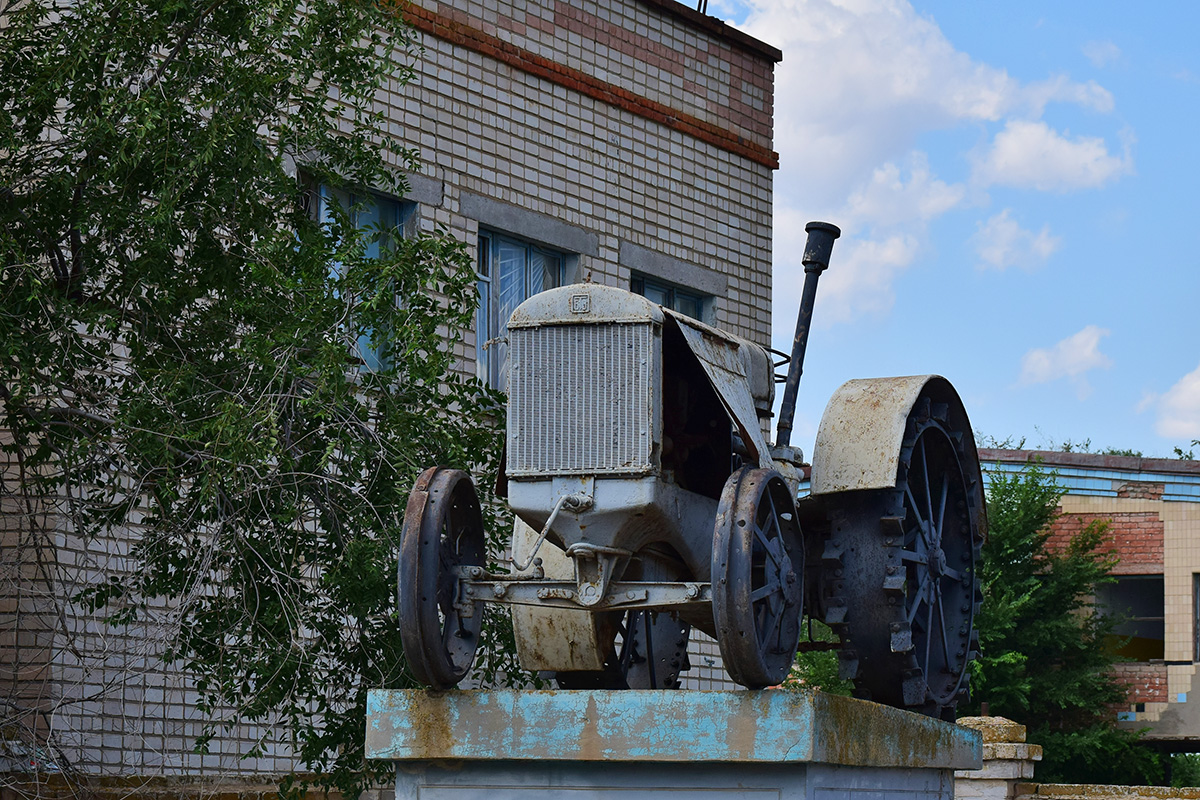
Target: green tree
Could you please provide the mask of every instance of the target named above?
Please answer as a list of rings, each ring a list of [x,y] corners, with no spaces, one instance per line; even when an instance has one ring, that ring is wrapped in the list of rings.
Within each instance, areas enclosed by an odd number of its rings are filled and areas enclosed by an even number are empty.
[[[1019,473],[992,472],[988,495],[989,532],[978,569],[985,601],[976,620],[982,653],[972,666],[973,709],[986,700],[990,712],[1013,719],[1028,726],[1030,741],[1045,745],[1046,754],[1038,769],[1038,779],[1049,782],[1144,783],[1160,780],[1162,768],[1155,754],[1137,744],[1138,735],[1117,729],[1110,707],[1124,700],[1126,689],[1111,673],[1117,657],[1110,647],[1115,620],[1098,612],[1092,601],[1098,586],[1111,581],[1110,572],[1117,562],[1114,552],[1104,548],[1105,523],[1093,523],[1073,537],[1060,552],[1046,546],[1064,489],[1039,464],[1031,464]]]
[[[409,78],[416,48],[395,4],[371,0],[81,1],[0,3],[0,399],[17,493],[51,504],[50,525],[31,520],[25,541],[51,541],[55,527],[91,542],[125,535],[132,543],[127,566],[63,602],[102,613],[111,626],[154,623],[175,631],[164,656],[192,675],[214,720],[202,740],[244,720],[279,728],[306,768],[350,794],[387,770],[362,763],[365,691],[410,684],[400,647],[394,600],[394,556],[408,489],[421,466],[439,463],[488,472],[499,451],[494,428],[480,422],[497,411],[495,395],[457,371],[454,350],[476,304],[472,266],[460,244],[441,234],[401,238],[395,230],[355,228],[353,207],[334,206],[322,225],[302,181],[349,190],[366,186],[398,194],[416,158],[387,137],[377,98]],[[367,371],[353,355],[360,337],[382,353],[383,367]],[[501,652],[484,670],[514,670]]]
[[[801,638],[801,644],[790,674],[784,684],[785,688],[799,691],[814,690],[851,697],[853,690],[853,681],[839,677],[839,665],[836,649],[822,649],[822,643],[832,645],[839,641],[838,636],[824,623],[806,616]]]

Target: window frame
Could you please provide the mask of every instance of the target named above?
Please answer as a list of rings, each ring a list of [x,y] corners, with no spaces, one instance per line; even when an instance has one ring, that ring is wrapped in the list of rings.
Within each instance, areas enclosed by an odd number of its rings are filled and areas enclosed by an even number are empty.
[[[350,217],[350,225],[359,231],[369,231],[371,225],[377,225],[378,238],[368,246],[376,248],[374,255],[367,254],[369,258],[378,258],[380,253],[392,246],[393,238],[408,238],[414,234],[418,216],[419,203],[386,193],[364,188],[338,188],[322,182],[312,182],[317,204],[313,210],[317,222],[323,226],[332,222],[331,202],[343,203]],[[372,331],[367,330],[349,343],[350,354],[357,362],[357,368],[363,372],[379,372],[392,367],[392,356],[371,345]],[[359,218],[369,206],[379,210],[375,220],[362,223]],[[339,276],[343,267],[339,261],[330,264],[330,279]],[[388,220],[383,212],[386,207]]]
[[[713,298],[712,296],[688,287],[673,283],[636,270],[631,270],[630,289],[635,293],[652,300],[647,294],[647,287],[657,291],[664,295],[668,302],[659,304],[702,322],[707,322]],[[697,313],[693,314],[679,307],[679,299],[694,303]]]
[[[569,260],[573,254],[537,241],[481,225],[477,237],[476,274],[480,303],[476,316],[476,376],[494,389],[506,390],[507,370],[507,318],[500,319],[503,304],[500,295],[502,291],[501,278],[497,273],[500,247],[507,246],[525,250],[520,298],[512,304],[512,308],[537,293],[533,280],[533,255],[558,262],[551,286],[542,285],[540,291],[565,286]]]
[[[1113,633],[1118,640],[1130,639],[1116,651],[1138,662],[1164,659],[1166,643],[1165,620],[1165,575],[1161,573],[1112,575],[1114,582],[1098,587],[1096,602],[1101,614],[1116,616],[1119,621]],[[1153,654],[1143,658],[1139,657],[1142,652],[1147,650],[1147,644],[1161,644],[1162,653],[1154,646]]]

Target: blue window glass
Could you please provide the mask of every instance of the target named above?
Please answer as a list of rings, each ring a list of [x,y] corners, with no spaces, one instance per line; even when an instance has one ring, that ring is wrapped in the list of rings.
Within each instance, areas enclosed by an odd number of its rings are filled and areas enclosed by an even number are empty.
[[[401,236],[405,224],[416,209],[416,204],[399,200],[372,192],[349,192],[322,185],[319,189],[319,221],[330,224],[334,219],[333,204],[349,212],[350,222],[357,229],[370,232],[365,253],[367,258],[375,259],[391,247],[394,236]],[[390,366],[390,359],[383,345],[372,345],[373,330],[363,330],[352,347],[353,355],[359,359],[363,370],[374,372]],[[330,277],[336,277],[342,270],[341,264],[332,264]]]
[[[656,279],[634,272],[631,277],[631,291],[640,294],[655,303],[696,319],[703,320],[706,303],[710,298],[687,288]]]
[[[477,316],[477,375],[495,388],[505,390],[507,383],[507,322],[512,313],[521,302],[539,292],[562,285],[564,278],[565,254],[527,241],[495,232],[484,231],[480,233],[477,265],[477,277],[480,296],[480,306]]]

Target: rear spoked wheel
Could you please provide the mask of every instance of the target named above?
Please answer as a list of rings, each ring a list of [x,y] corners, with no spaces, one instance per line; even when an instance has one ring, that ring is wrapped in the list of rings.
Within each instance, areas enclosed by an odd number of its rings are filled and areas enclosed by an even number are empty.
[[[899,526],[902,543],[899,555],[905,577],[903,596],[904,615],[897,627],[911,631],[911,648],[905,660],[924,677],[924,697],[914,704],[921,689],[919,684],[904,692],[906,704],[936,715],[957,705],[974,639],[975,579],[976,548],[967,513],[967,489],[961,465],[949,434],[937,419],[918,422],[910,445],[906,440],[903,515],[898,522],[887,521],[888,526]]]
[[[458,684],[468,673],[478,647],[483,611],[481,602],[468,607],[461,602],[461,568],[485,566],[486,548],[481,509],[471,478],[463,471],[436,467],[423,471],[409,497],[401,539],[401,548],[398,566],[398,602],[402,646],[415,679],[435,689],[448,689]]]
[[[920,397],[909,413],[897,461],[895,488],[830,494],[823,499],[829,512],[830,536],[823,555],[823,591],[827,622],[839,634],[843,645],[840,655],[842,677],[854,679],[857,696],[951,720],[958,704],[968,696],[967,668],[979,644],[973,621],[981,599],[975,570],[982,539],[978,469],[964,439],[970,432],[952,429],[945,405]]]

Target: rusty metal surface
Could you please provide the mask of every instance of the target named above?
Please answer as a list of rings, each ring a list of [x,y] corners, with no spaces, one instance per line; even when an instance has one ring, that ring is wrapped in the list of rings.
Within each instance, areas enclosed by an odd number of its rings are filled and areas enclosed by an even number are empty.
[[[804,550],[792,495],[778,471],[744,467],[729,478],[722,494],[713,539],[713,614],[719,635],[718,639],[726,670],[740,685],[760,689],[783,682],[793,663],[801,628],[804,564]]]
[[[770,456],[770,448],[764,438],[758,418],[747,372],[740,353],[741,348],[753,346],[744,341],[676,312],[663,308],[664,312],[676,322],[689,347],[697,357],[719,398],[729,414],[743,440],[760,467],[767,468],[773,466]]]
[[[917,398],[928,383],[935,381],[946,383],[944,378],[933,375],[850,380],[838,388],[827,404],[818,431],[813,456],[811,492],[815,495],[854,490],[893,487],[896,481],[900,450],[907,417]]]
[[[530,670],[577,671],[603,669],[604,645],[596,616],[587,610],[542,609],[525,606],[514,606],[511,610],[518,657],[523,668]],[[561,548],[546,541],[538,551],[545,577],[574,582],[574,566]],[[514,523],[512,554],[516,561],[525,559],[538,536],[538,532],[517,518]]]
[[[981,738],[978,732],[920,715],[850,698],[775,690],[724,692],[619,691],[453,691],[373,690],[368,699],[366,757],[399,761],[458,759],[462,760],[792,763],[806,762],[869,767],[976,769],[981,765]]]
[[[397,598],[402,642],[413,676],[426,685],[444,689],[456,685],[469,671],[478,645],[483,615],[471,615],[468,609],[457,602],[459,567],[482,567],[485,562],[486,543],[480,506],[471,478],[460,470],[435,467],[423,471],[409,497],[401,534]]]
[[[509,330],[547,325],[650,322],[660,324],[664,321],[661,307],[645,298],[626,290],[592,283],[570,285],[541,292],[524,301],[515,309],[508,322]]]

